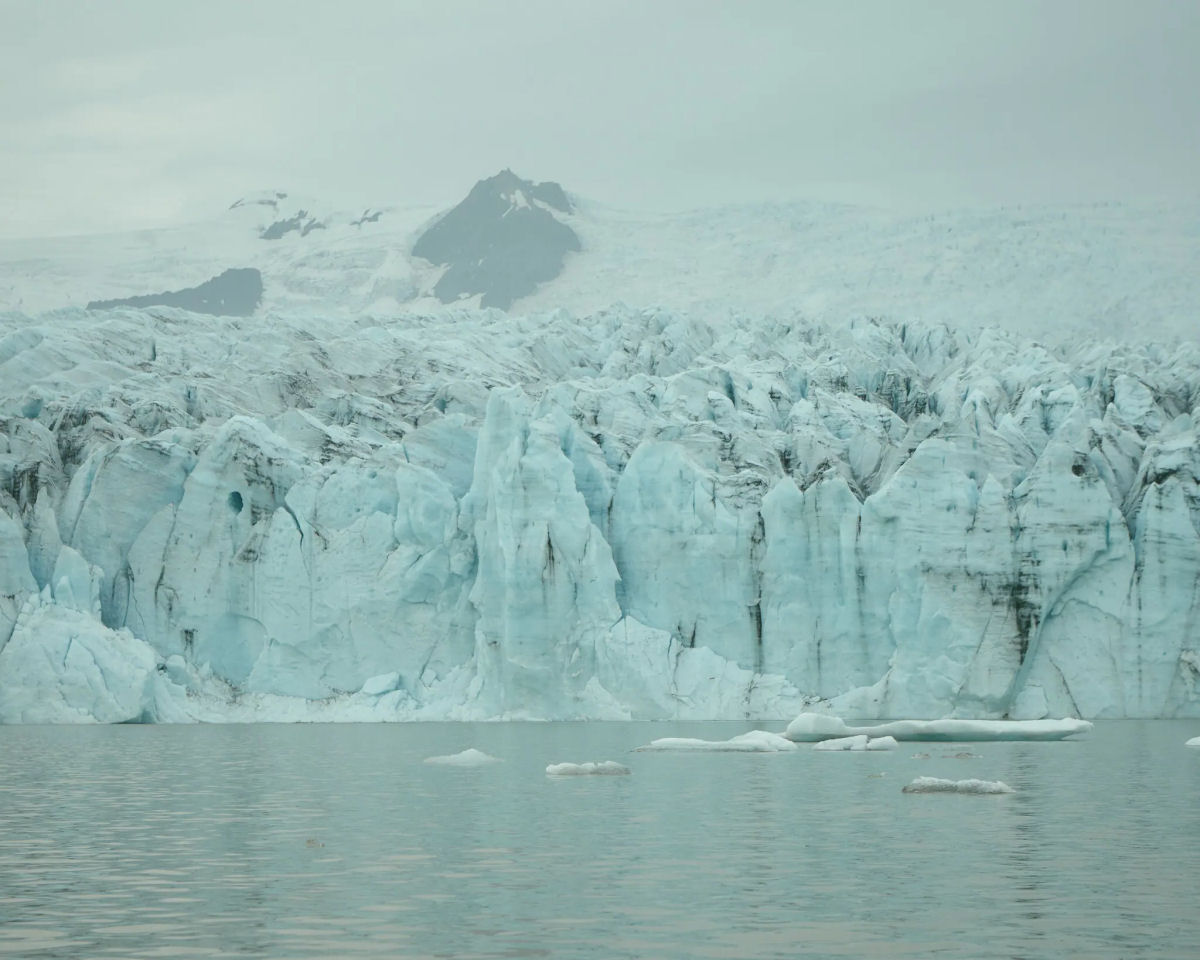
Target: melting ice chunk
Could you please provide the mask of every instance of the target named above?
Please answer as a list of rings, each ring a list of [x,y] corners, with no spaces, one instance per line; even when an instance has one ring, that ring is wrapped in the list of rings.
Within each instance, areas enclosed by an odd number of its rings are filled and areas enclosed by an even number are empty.
[[[600,762],[568,763],[549,764],[546,768],[546,775],[553,777],[575,776],[586,775],[629,775],[631,772],[629,768],[613,761],[604,761]]]
[[[813,749],[832,752],[841,751],[883,751],[895,749],[897,743],[896,739],[890,736],[871,738],[864,734],[854,736],[828,739],[816,743]]]
[[[831,752],[856,751],[866,751],[870,737],[864,734],[854,736],[833,738],[820,741],[815,744],[814,749]]]
[[[839,737],[866,735],[870,737],[892,737],[896,740],[923,741],[1042,741],[1059,740],[1094,729],[1092,722],[1071,718],[1018,721],[1012,720],[971,720],[967,719],[901,720],[872,725],[849,726],[840,718],[804,712],[794,719],[784,733],[788,739],[800,742],[817,742]]]
[[[1186,742],[1185,746],[1192,747],[1200,747],[1200,735],[1191,739]]]
[[[766,731],[754,730],[723,741],[714,741],[690,738],[661,738],[637,748],[638,751],[705,751],[728,752],[783,752],[798,749],[795,743],[783,736]]]
[[[968,779],[955,781],[931,777],[918,777],[902,789],[903,793],[952,793],[975,794],[1009,794],[1017,792],[1013,788],[1001,781],[990,781],[975,779]]]
[[[503,762],[500,758],[496,758],[474,748],[469,748],[456,754],[426,758],[425,763],[450,766],[469,767],[480,766],[494,763]]]

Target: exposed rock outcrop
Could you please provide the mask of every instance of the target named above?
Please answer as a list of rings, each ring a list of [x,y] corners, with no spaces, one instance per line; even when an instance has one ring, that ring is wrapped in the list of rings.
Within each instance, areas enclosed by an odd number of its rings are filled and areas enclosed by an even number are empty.
[[[141,307],[162,306],[175,307],[198,313],[222,316],[248,316],[253,314],[261,301],[263,290],[262,276],[259,270],[252,268],[227,269],[218,276],[196,286],[176,291],[90,302],[86,305],[88,310],[100,310],[118,307]]]
[[[415,244],[412,254],[447,268],[434,287],[434,293],[444,304],[481,294],[480,306],[508,309],[514,301],[533,292],[539,284],[554,279],[561,271],[566,253],[581,250],[577,235],[561,218],[574,210],[560,185],[552,182],[532,183],[506,170],[476,184],[467,197],[426,231]]]

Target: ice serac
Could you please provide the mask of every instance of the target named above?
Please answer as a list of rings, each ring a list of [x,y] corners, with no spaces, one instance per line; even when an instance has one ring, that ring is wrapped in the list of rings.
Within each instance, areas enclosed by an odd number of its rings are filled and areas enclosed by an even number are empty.
[[[1055,350],[999,332],[965,333],[934,325],[740,318],[737,325],[623,306],[579,318],[561,311],[525,317],[459,308],[393,318],[274,314],[254,323],[163,308],[0,316],[0,709],[9,720],[646,718],[782,720],[807,710],[815,739],[897,736],[892,729],[847,728],[830,715],[1056,722],[1059,717],[1200,716],[1200,353],[1195,346],[1080,345]]]
[[[477,569],[469,599],[477,612],[475,659],[480,696],[490,711],[515,716],[574,715],[596,675],[596,646],[620,618],[614,588],[617,575],[608,543],[591,519],[570,454],[578,447],[595,445],[550,397],[537,405],[519,389],[492,391],[478,445],[473,484],[463,503],[463,516],[476,545]]]
[[[110,631],[89,614],[36,595],[25,601],[10,638],[0,653],[0,723],[43,723],[152,721],[157,719],[157,660],[150,646],[127,631]]]

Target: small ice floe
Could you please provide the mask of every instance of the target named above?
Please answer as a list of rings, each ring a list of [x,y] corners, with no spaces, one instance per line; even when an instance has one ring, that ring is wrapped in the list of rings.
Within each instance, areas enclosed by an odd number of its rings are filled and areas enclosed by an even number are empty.
[[[550,764],[546,768],[546,776],[557,777],[595,775],[630,775],[631,769],[613,761],[603,761],[601,762],[569,763]]]
[[[474,748],[469,748],[459,753],[443,756],[437,756],[426,758],[424,762],[430,764],[464,767],[472,767],[501,762],[500,758],[493,757]]]
[[[1009,794],[1017,792],[1013,788],[1001,781],[989,781],[976,779],[950,780],[931,777],[918,777],[902,789],[903,793],[951,793],[974,794]]]
[[[855,736],[836,738],[821,741],[814,744],[814,749],[822,751],[883,751],[895,749],[897,742],[892,736],[873,738],[861,734]]]
[[[1185,746],[1192,747],[1200,747],[1200,735],[1191,739],[1186,742]]]
[[[793,751],[798,749],[795,743],[783,736],[762,730],[754,730],[723,741],[712,741],[700,739],[671,737],[657,739],[648,744],[638,747],[636,751],[703,751],[726,752],[756,752],[765,753]]]
[[[1058,740],[1093,730],[1093,723],[1075,718],[1032,720],[972,720],[968,719],[900,720],[871,725],[849,726],[840,718],[822,714],[802,713],[789,724],[784,735],[791,740],[801,742],[816,742],[837,738],[865,735],[872,738],[889,736],[906,741],[1043,741]]]
[[[982,756],[966,751],[962,751],[952,754],[942,754],[943,758],[963,760],[970,759],[978,759]]]
[[[912,759],[931,759],[931,754],[924,752],[920,752],[912,755]]]

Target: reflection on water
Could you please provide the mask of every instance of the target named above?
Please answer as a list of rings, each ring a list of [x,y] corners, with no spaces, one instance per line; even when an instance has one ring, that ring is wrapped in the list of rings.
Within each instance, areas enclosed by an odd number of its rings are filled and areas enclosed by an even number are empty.
[[[975,745],[976,759],[955,759],[956,748],[937,745],[921,760],[904,743],[895,753],[695,754],[628,753],[631,748],[665,734],[722,739],[746,728],[731,724],[552,724],[0,728],[0,958],[362,957],[975,957],[1200,958],[1200,752],[1182,748],[1195,723],[1101,723],[1089,740],[1072,743]],[[917,775],[1003,779],[1019,790],[1011,796],[902,795],[901,787]],[[627,763],[633,776],[549,780],[546,763],[608,759]],[[425,765],[422,759],[474,746],[508,762],[469,769]]]

